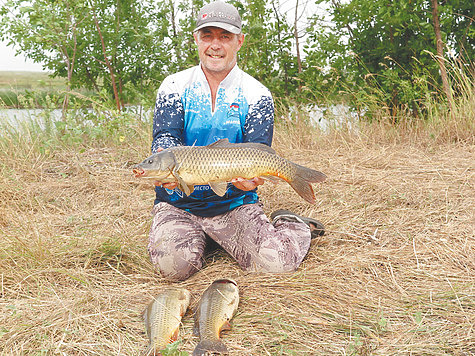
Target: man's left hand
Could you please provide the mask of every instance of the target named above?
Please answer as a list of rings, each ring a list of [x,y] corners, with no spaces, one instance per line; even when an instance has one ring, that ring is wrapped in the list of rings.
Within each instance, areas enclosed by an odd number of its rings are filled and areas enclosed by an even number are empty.
[[[257,186],[264,184],[264,179],[259,177],[256,177],[250,180],[245,179],[240,177],[234,179],[230,182],[237,188],[244,191],[249,191],[253,190],[257,188]]]

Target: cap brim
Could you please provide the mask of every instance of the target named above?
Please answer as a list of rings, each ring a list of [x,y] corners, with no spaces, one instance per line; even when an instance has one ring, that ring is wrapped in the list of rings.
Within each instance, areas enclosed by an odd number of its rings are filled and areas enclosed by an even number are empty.
[[[194,31],[195,32],[203,28],[208,27],[216,27],[221,28],[235,34],[239,34],[241,33],[241,29],[237,27],[230,24],[219,22],[208,22],[206,23],[201,25],[195,28]]]

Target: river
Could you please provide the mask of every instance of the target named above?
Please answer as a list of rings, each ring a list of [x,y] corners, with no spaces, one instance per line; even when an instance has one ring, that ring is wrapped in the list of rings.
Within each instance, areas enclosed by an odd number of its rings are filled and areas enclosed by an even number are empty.
[[[313,105],[309,105],[303,110],[304,116],[309,118],[310,123],[315,126],[318,126],[321,130],[326,131],[333,127],[344,127],[348,129],[356,129],[358,119],[357,114],[351,112],[347,106],[341,105],[337,105],[326,108],[321,108]],[[17,127],[24,123],[32,122],[42,128],[49,123],[61,120],[62,114],[61,109],[55,109],[46,111],[43,109],[0,109],[0,127],[5,126]],[[151,114],[151,110],[140,110],[140,107],[134,106],[129,106],[126,111],[135,113],[141,117],[145,117]],[[285,119],[290,120],[295,116],[296,108],[291,108]],[[81,115],[79,112],[77,115]]]

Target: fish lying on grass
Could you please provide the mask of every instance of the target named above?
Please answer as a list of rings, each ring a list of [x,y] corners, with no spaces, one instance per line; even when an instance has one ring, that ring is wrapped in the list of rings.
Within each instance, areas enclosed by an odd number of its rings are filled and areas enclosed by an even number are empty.
[[[132,169],[136,177],[156,180],[164,183],[177,182],[180,190],[189,196],[193,191],[195,185],[209,184],[211,188],[217,195],[222,196],[226,193],[228,182],[235,178],[241,177],[245,179],[251,179],[256,177],[271,178],[276,177],[285,181],[306,201],[313,204],[316,200],[314,192],[310,183],[323,182],[327,178],[323,173],[297,164],[277,155],[273,149],[266,145],[257,143],[231,143],[225,138],[207,146],[178,146],[169,148],[154,154]]]
[[[187,289],[181,288],[167,288],[154,298],[154,300],[148,306],[143,315],[147,334],[150,340],[150,346],[144,355],[160,355],[160,351],[166,348],[167,345],[177,340],[181,320],[189,305],[191,294]]]
[[[204,292],[197,306],[194,318],[194,326],[193,333],[201,338],[193,353],[193,356],[207,355],[209,353],[218,353],[223,354],[228,352],[227,348],[220,339],[220,332],[231,328],[229,321],[233,316],[237,310],[239,302],[239,293],[237,283],[230,279],[221,279],[213,282]]]

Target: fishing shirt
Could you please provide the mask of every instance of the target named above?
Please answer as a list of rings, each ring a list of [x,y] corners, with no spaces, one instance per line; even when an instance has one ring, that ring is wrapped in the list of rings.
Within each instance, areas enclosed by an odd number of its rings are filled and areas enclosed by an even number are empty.
[[[166,148],[179,145],[196,146],[206,146],[218,140],[227,138],[231,143],[254,142],[271,146],[273,133],[274,113],[274,105],[270,91],[258,81],[243,71],[236,65],[220,84],[216,94],[215,108],[213,112],[210,87],[200,64],[199,65],[166,77],[158,90],[153,119],[153,130],[152,153],[156,152],[159,147]],[[233,184],[228,184],[228,189],[223,197],[216,195],[208,185],[196,185],[193,193],[188,196],[177,188],[172,190],[156,186],[156,203],[165,202],[199,216],[217,216],[244,204],[250,204],[258,202],[257,190],[247,191],[238,190]]]

